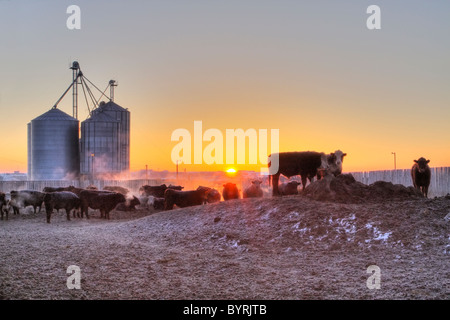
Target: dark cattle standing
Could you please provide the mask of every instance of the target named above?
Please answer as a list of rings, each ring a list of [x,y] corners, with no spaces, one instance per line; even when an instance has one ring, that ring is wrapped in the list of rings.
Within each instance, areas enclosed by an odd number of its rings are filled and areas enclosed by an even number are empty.
[[[273,195],[280,195],[278,184],[280,173],[289,178],[296,175],[300,175],[303,187],[303,191],[305,189],[307,180],[308,178],[312,182],[315,176],[323,176],[328,174],[332,174],[336,176],[342,172],[342,166],[343,158],[347,155],[338,149],[335,153],[328,154],[308,151],[304,152],[287,152],[278,154],[278,172],[271,172],[270,179],[272,177]],[[269,170],[270,172],[272,163],[269,161]]]
[[[180,191],[168,188],[165,192],[164,196],[165,200],[164,210],[172,210],[174,205],[181,208],[190,206],[201,205],[205,202],[207,198],[208,188],[201,188],[196,190],[188,191]]]
[[[233,199],[238,199],[240,198],[240,194],[236,184],[232,183],[227,183],[222,186],[224,187],[222,193],[222,194],[225,201]]]
[[[81,201],[79,197],[75,194],[71,192],[67,191],[62,191],[60,192],[56,192],[46,193],[44,197],[44,201],[46,209],[47,223],[50,223],[51,215],[54,209],[65,209],[67,217],[67,220],[70,220],[70,212],[75,209],[76,210],[80,209]],[[75,211],[74,214],[75,217]]]
[[[171,184],[168,188],[164,183],[163,185],[157,186],[152,186],[146,185],[142,186],[139,190],[140,191],[142,195],[151,196],[159,198],[163,198],[164,194],[167,189],[171,189],[180,191],[185,187],[179,186],[172,186]]]
[[[43,190],[44,193],[61,192],[64,191],[68,191],[69,187],[44,187]],[[59,214],[59,209],[57,209],[57,210]]]
[[[41,210],[44,199],[45,193],[37,191],[25,190],[20,191],[11,191],[11,199],[10,204],[13,208],[14,214],[19,214],[19,208],[23,207],[24,208],[28,206],[33,206],[34,213],[42,211]],[[40,209],[36,212],[37,207]]]
[[[9,211],[9,200],[6,199],[6,195],[2,192],[0,192],[0,209],[1,219],[2,221],[5,213],[6,215],[6,220],[8,219]]]
[[[263,197],[263,192],[260,186],[262,182],[261,180],[255,180],[250,182],[253,184],[244,190],[243,194],[243,198],[254,198]]]
[[[101,213],[101,217],[104,218],[109,219],[109,212],[115,208],[118,204],[126,201],[125,196],[119,193],[103,191],[85,190],[80,193],[81,205],[81,217],[85,212],[87,220],[89,219],[88,210],[89,207],[93,209],[99,209]]]
[[[414,160],[415,163],[412,168],[411,171],[412,178],[414,187],[420,190],[425,197],[429,196],[428,195],[428,189],[430,184],[431,178],[431,171],[428,165],[428,163],[431,161],[426,159],[422,157],[417,160]]]
[[[295,181],[291,181],[291,182],[279,184],[279,191],[281,195],[297,195],[298,193],[298,187],[300,184],[299,182]]]

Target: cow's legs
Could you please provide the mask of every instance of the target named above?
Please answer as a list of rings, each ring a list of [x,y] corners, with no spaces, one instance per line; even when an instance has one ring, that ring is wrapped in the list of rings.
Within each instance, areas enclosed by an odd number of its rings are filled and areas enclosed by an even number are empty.
[[[272,195],[275,196],[280,196],[280,193],[278,188],[279,180],[279,175],[281,174],[277,173],[279,174],[272,175],[272,191],[273,189]]]
[[[302,187],[302,191],[304,191],[306,186],[307,180],[307,176],[305,175],[301,175]]]
[[[424,195],[426,199],[428,196],[428,187],[427,186],[423,186],[422,188],[422,192]]]
[[[85,213],[87,219],[89,219],[88,208],[89,207],[86,207],[81,209],[82,210],[81,213],[81,218],[83,218],[83,213]]]

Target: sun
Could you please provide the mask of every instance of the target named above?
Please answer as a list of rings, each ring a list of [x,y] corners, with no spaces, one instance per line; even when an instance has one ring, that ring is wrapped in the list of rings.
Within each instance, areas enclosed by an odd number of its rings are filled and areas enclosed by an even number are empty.
[[[226,173],[230,174],[234,174],[237,173],[237,170],[233,168],[230,168],[226,170]]]

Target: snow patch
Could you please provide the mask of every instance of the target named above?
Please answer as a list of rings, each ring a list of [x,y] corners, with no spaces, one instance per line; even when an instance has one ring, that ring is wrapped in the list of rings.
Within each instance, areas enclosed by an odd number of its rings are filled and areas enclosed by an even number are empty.
[[[392,233],[392,231],[384,232],[384,233],[380,231],[377,227],[374,226],[370,223],[368,223],[364,226],[373,234],[373,238],[364,240],[366,243],[370,243],[372,241],[378,241],[387,242]]]

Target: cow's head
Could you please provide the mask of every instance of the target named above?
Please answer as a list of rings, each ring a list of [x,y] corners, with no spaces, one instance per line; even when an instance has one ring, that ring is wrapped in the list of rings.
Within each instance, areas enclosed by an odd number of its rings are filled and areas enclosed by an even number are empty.
[[[254,180],[250,182],[253,184],[251,185],[256,185],[254,186],[259,187],[262,183],[262,181],[260,180]]]
[[[422,157],[417,160],[414,160],[414,162],[418,165],[418,169],[420,173],[424,173],[428,167],[428,163],[431,161],[426,159]]]
[[[329,154],[327,158],[328,162],[328,165],[331,173],[336,176],[342,173],[342,166],[344,157],[348,154],[342,152],[341,150],[337,150],[333,153]]]
[[[206,201],[209,193],[210,192],[214,189],[211,188],[202,186],[199,186],[197,189],[197,190],[200,194],[201,199],[204,201]]]
[[[336,165],[340,167],[342,171],[342,165],[344,157],[348,154],[341,152],[343,151],[338,150],[333,153],[335,157],[335,159]]]

